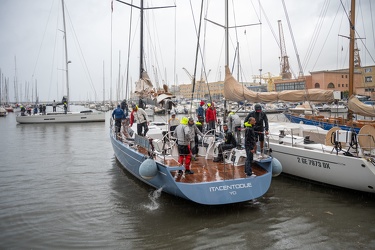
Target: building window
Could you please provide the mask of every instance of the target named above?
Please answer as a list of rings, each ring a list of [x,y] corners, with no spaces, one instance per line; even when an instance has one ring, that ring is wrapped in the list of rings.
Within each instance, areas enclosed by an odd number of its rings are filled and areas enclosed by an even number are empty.
[[[348,75],[345,75],[345,78],[348,78]]]
[[[282,83],[275,85],[276,91],[291,90],[301,90],[305,89],[305,82],[292,82],[288,83]]]
[[[344,78],[344,75],[342,75],[342,78]]]
[[[340,84],[338,84],[338,87],[340,87]]]
[[[372,82],[372,76],[366,76],[365,78],[365,82],[368,83],[368,82]]]
[[[331,82],[330,82],[327,87],[328,88],[335,88],[335,85]]]
[[[370,68],[365,68],[365,73],[368,73],[372,71],[372,69]]]
[[[320,84],[319,83],[315,83],[315,88],[320,88]]]
[[[346,87],[348,87],[348,84],[346,84]]]

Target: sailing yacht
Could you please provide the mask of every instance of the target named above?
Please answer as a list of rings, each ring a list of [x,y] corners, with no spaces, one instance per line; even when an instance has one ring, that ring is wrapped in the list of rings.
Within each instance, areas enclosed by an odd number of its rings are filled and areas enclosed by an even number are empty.
[[[224,153],[225,157],[225,161],[221,163],[213,161],[217,148],[221,141],[216,141],[210,130],[203,138],[196,160],[191,162],[191,168],[195,174],[184,173],[185,167],[178,162],[177,145],[176,141],[170,137],[168,131],[155,131],[156,133],[149,131],[146,136],[141,136],[134,134],[131,138],[128,133],[120,134],[115,133],[114,123],[111,119],[110,138],[115,155],[117,159],[126,171],[127,171],[143,182],[166,193],[186,199],[196,203],[208,205],[219,205],[243,202],[249,201],[263,196],[268,190],[270,186],[273,172],[273,157],[255,158],[252,168],[256,176],[247,177],[244,170],[245,154],[232,150]],[[141,73],[140,78],[142,78],[143,68],[142,57],[143,59],[143,41],[141,32],[140,47],[141,45],[140,65]],[[143,25],[143,0],[140,3],[141,7],[136,6],[141,12],[141,29]]]
[[[62,5],[63,23],[64,31],[63,29],[64,35],[64,41],[66,69],[65,68],[66,76],[66,80],[67,94],[65,99],[67,103],[67,112],[53,112],[44,114],[24,115],[19,115],[16,117],[16,121],[21,124],[49,123],[71,123],[94,122],[105,122],[105,112],[93,112],[92,110],[88,110],[77,112],[70,112],[69,95],[69,77],[68,65],[70,62],[68,61],[67,38],[65,20],[65,10],[64,0],[61,0]]]

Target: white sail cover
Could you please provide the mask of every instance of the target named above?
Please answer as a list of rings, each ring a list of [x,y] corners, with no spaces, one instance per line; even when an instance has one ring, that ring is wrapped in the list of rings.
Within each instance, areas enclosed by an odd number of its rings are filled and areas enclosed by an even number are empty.
[[[375,117],[375,107],[373,106],[367,105],[362,102],[357,98],[353,95],[349,98],[348,105],[349,110],[353,111],[353,113],[364,116],[369,117]]]
[[[286,90],[279,92],[255,92],[238,83],[236,79],[232,75],[227,65],[226,67],[225,65],[226,73],[224,84],[224,95],[227,100],[234,101],[242,101],[246,100],[252,102],[275,102],[279,101],[292,102],[311,101],[318,102],[330,102],[334,101],[333,91],[331,90],[312,89],[306,90]]]

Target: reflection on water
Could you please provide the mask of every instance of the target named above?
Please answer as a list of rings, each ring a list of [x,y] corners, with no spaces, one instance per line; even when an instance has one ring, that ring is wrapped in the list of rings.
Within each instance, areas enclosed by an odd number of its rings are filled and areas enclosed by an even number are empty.
[[[161,192],[145,184],[122,169],[119,163],[114,157],[109,138],[109,112],[106,123],[45,125],[16,125],[14,115],[10,114],[4,119],[0,119],[0,150],[1,154],[0,169],[0,236],[1,248],[8,249],[189,249],[357,249],[375,249],[375,240],[373,226],[375,222],[375,200],[373,195],[318,185],[281,175],[273,180],[271,187],[264,197],[248,202],[223,206],[203,206]]]

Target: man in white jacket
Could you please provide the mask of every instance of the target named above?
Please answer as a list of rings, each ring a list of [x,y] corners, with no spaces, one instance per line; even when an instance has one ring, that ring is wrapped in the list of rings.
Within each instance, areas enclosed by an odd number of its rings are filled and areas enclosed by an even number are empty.
[[[142,108],[138,108],[138,106],[134,104],[133,105],[132,107],[133,111],[131,112],[130,121],[130,126],[132,126],[135,121],[137,124],[137,134],[141,136],[145,136],[148,131],[147,118],[147,114]],[[143,134],[142,132],[143,129]]]

